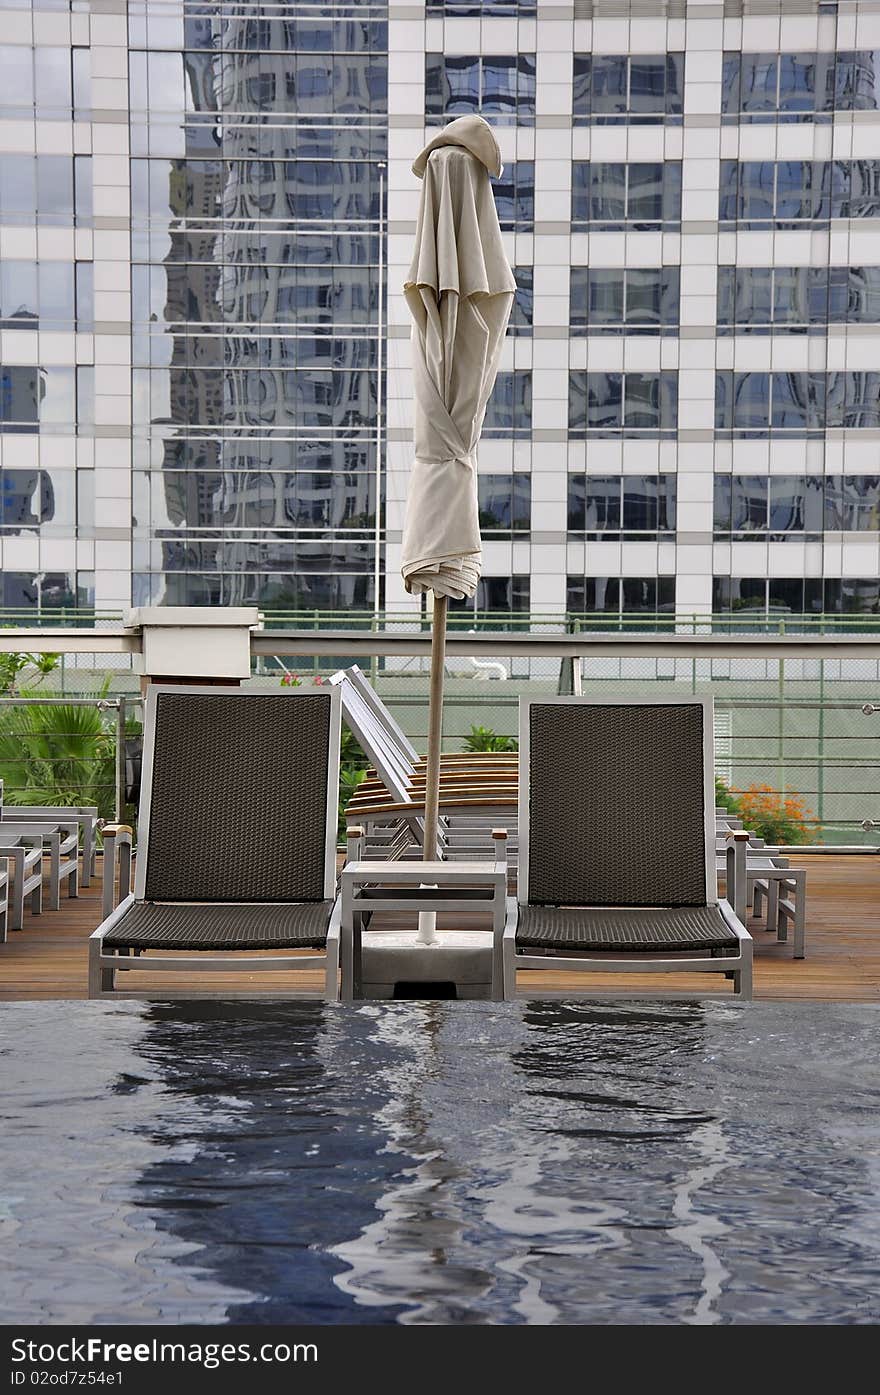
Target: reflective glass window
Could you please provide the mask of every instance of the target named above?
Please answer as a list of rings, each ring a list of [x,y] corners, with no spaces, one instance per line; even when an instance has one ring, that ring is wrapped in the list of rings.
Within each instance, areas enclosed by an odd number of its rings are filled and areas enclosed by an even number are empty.
[[[880,266],[862,266],[847,268],[833,268],[835,272],[842,272],[845,279],[846,289],[846,318],[850,322],[880,323]],[[842,299],[841,289],[836,292],[833,288],[830,297],[830,306],[837,311]],[[842,282],[838,279],[833,282],[833,287],[840,287]]]
[[[4,329],[25,328],[34,328],[38,326],[39,316],[38,268],[36,263],[0,259],[0,320]]]
[[[532,266],[517,266],[513,268],[517,286],[508,326],[508,334],[515,337],[530,336],[532,332],[533,310],[533,278],[534,274]]]
[[[591,114],[595,116],[619,114],[624,115],[628,108],[628,58],[624,55],[596,55],[591,57],[591,79],[590,83],[591,103]]]
[[[841,110],[877,110],[880,91],[880,52],[868,50],[838,54],[835,93],[835,106]]]
[[[16,45],[2,44],[0,48],[0,103],[10,116],[14,110],[23,117],[32,116],[34,103],[34,75],[31,51]]]
[[[573,329],[585,329],[592,333],[611,332],[622,333],[625,313],[625,271],[621,268],[605,269],[582,267],[572,267],[570,277],[570,324]]]
[[[568,529],[575,532],[586,532],[589,537],[606,536],[610,533],[617,534],[621,526],[621,511],[622,479],[620,475],[602,476],[576,474],[568,477]]]
[[[860,475],[833,475],[825,477],[824,512],[824,528],[834,531],[880,531],[880,476]]]
[[[569,431],[574,436],[595,433],[601,435],[629,434],[654,437],[673,433],[677,426],[677,373],[670,371],[647,373],[587,373],[576,371],[569,374]]]
[[[851,429],[871,428],[876,430],[880,425],[880,373],[867,371],[846,373],[844,426]]]
[[[481,113],[496,124],[534,124],[536,70],[534,54],[459,56],[429,53],[425,57],[426,114],[429,122],[442,122],[467,113]]]
[[[627,475],[623,477],[623,528],[626,533],[667,533],[675,529],[675,518],[676,478],[671,474],[635,476]]]
[[[740,85],[741,111],[749,113],[762,113],[776,110],[778,102],[778,67],[780,54],[774,53],[743,53],[741,57],[740,70]]]
[[[870,578],[845,578],[838,580],[826,580],[824,584],[824,611],[829,612],[877,615],[880,611],[880,581],[875,577]]]
[[[823,483],[820,477],[773,476],[769,480],[770,495],[769,504],[769,534],[805,533],[819,533],[823,527]]]
[[[679,162],[660,162],[621,164],[574,161],[572,167],[572,223],[575,228],[597,224],[611,230],[629,224],[636,228],[649,228],[681,223],[681,166]]]
[[[481,531],[492,532],[528,531],[530,524],[531,494],[531,480],[528,474],[515,473],[504,475],[478,475],[479,518]]]
[[[594,266],[571,266],[569,295],[570,327],[592,333],[678,333],[679,305],[679,266],[647,266],[643,268],[598,268]]]
[[[680,121],[683,96],[683,54],[678,52],[654,55],[612,55],[576,53],[573,60],[573,117],[575,125],[627,123],[632,124],[653,124]]]
[[[503,230],[529,231],[534,221],[534,161],[516,161],[505,165],[500,178],[492,182],[493,191],[500,225]]]
[[[732,611],[766,615],[767,601],[767,581],[763,578],[740,578],[729,576],[715,576],[713,580],[713,611],[717,613]]]
[[[502,371],[497,374],[495,385],[487,408],[482,434],[484,438],[504,438],[510,436],[529,434],[531,426],[532,384],[531,371],[518,369],[511,371]]]
[[[670,576],[635,577],[568,576],[566,609],[573,614],[620,616],[626,613],[643,613],[654,614],[675,609],[675,578]]]

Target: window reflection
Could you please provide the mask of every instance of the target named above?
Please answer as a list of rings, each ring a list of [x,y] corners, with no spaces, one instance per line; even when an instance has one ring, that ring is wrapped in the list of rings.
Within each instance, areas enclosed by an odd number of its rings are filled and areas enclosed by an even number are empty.
[[[566,608],[570,613],[588,615],[606,614],[609,618],[621,618],[624,614],[639,613],[655,614],[675,610],[675,576],[627,577],[585,576],[569,575],[567,579]]]
[[[501,230],[528,231],[534,224],[534,161],[516,161],[504,165],[501,176],[492,182],[492,186]]]
[[[575,53],[573,63],[573,125],[602,124],[680,124],[683,102],[684,53],[678,52],[655,55],[607,55]]]
[[[829,428],[858,429],[880,426],[880,374],[871,371],[840,373],[716,373],[716,430],[720,433],[745,436],[766,436],[777,432],[803,436]]]
[[[824,332],[828,323],[880,323],[880,267],[740,267],[720,266],[718,276],[718,322],[720,334],[768,333],[771,326],[775,332]]]
[[[4,154],[0,164],[0,222],[63,226],[75,221],[88,223],[91,218],[91,157],[78,156],[73,159],[69,156]]]
[[[674,533],[676,524],[677,477],[670,474],[598,476],[576,474],[569,477],[568,496],[568,527],[570,532],[585,533],[587,540],[617,540],[621,537],[637,539],[647,534],[654,536]]]
[[[669,370],[649,373],[601,373],[577,371],[569,373],[569,433],[571,437],[592,435],[607,436],[638,436],[649,439],[675,435],[678,417],[677,372]]]
[[[615,164],[581,161],[574,161],[572,167],[572,225],[575,230],[596,226],[611,230],[632,226],[636,228],[672,227],[681,224],[681,163],[672,161],[645,163]]]
[[[426,53],[425,58],[425,107],[428,124],[443,123],[458,116],[471,113],[481,113],[494,124],[534,125],[536,72],[534,54],[494,56],[482,55],[471,57]]]
[[[482,434],[484,439],[501,438],[527,435],[531,430],[532,390],[531,371],[519,369],[511,371],[498,371],[485,416]]]
[[[531,498],[531,477],[527,474],[514,473],[510,474],[478,474],[479,523],[483,533],[526,532],[530,526]]]
[[[533,266],[517,266],[513,268],[517,286],[508,326],[508,336],[513,337],[531,336],[533,316]]]
[[[862,219],[880,217],[880,160],[803,161],[748,161],[722,160],[718,217],[723,225],[755,229],[797,227],[809,221],[826,222],[832,218]]]
[[[387,22],[378,19],[265,10],[171,14],[131,9],[132,177],[133,442],[136,522],[135,595],[159,603],[206,604],[254,603],[291,609],[372,606],[376,527],[382,525],[375,447],[379,377],[376,349],[381,265],[378,161],[386,156]]]
[[[722,119],[732,122],[741,121],[775,122],[829,119],[833,111],[877,110],[880,85],[880,53],[870,50],[859,51],[766,53],[729,51],[724,53],[722,79]]]

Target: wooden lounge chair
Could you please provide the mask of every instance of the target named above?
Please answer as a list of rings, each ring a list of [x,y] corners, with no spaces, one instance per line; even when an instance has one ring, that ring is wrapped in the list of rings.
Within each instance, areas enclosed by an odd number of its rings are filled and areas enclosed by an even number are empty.
[[[151,686],[145,704],[144,754],[134,894],[126,896],[90,937],[89,995],[95,998],[130,988],[141,972],[164,973],[173,986],[174,974],[225,971],[248,973],[324,969],[324,997],[338,998],[339,904],[336,895],[336,844],[341,700],[334,689],[277,694],[224,687]],[[149,996],[174,996],[169,989]]]
[[[8,935],[8,917],[9,875],[8,864],[0,850],[0,944],[6,943]]]
[[[504,997],[515,997],[517,970],[580,972],[715,972],[733,980],[735,994],[748,999],[752,992],[752,940],[729,904],[716,896],[712,699],[616,700],[568,697],[520,701],[520,863],[518,899],[510,901],[503,941]],[[529,986],[528,995],[541,997],[541,989]]]
[[[0,822],[34,823],[38,822],[55,824],[76,823],[78,832],[74,848],[79,848],[79,832],[82,836],[82,857],[81,874],[77,878],[83,887],[89,886],[91,878],[94,874],[97,852],[97,835],[100,825],[97,806],[44,806],[12,804],[4,802],[4,782],[0,778]],[[68,846],[63,849],[63,856],[69,857],[73,847]],[[77,895],[75,888],[70,894]]]
[[[724,893],[738,918],[747,926],[761,915],[766,904],[765,930],[776,935],[777,942],[787,942],[789,925],[793,931],[793,958],[802,960],[806,954],[806,869],[791,869],[788,857],[780,856],[777,848],[765,846],[764,840],[743,829],[729,829],[716,839],[716,863],[719,880],[724,879]]]
[[[0,824],[0,858],[5,859],[12,874],[11,893],[8,904],[8,929],[13,930],[22,930],[24,922],[25,899],[29,897],[31,914],[40,915],[43,909],[43,873],[44,839],[42,833],[33,834],[11,825],[5,828]]]
[[[329,682],[341,690],[344,718],[374,766],[347,805],[346,823],[364,828],[366,858],[421,858],[425,788],[425,764],[357,664],[333,674]],[[504,822],[510,832],[509,855],[515,864],[516,838],[517,753],[464,753],[442,757],[440,789],[440,844],[445,858],[470,858],[493,855],[491,829]]]

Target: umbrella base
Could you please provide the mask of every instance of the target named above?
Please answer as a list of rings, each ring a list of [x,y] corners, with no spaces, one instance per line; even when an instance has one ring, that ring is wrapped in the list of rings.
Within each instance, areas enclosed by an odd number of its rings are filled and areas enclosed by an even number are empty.
[[[492,997],[493,934],[485,931],[439,930],[434,945],[420,943],[417,930],[393,931],[362,932],[361,981],[358,999],[421,998],[446,998],[488,1000]]]

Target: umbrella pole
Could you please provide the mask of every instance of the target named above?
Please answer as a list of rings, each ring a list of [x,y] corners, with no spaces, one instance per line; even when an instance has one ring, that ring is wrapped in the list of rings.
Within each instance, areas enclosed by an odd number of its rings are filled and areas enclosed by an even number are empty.
[[[448,598],[434,593],[433,602],[432,642],[429,696],[429,727],[427,755],[423,847],[423,861],[438,860],[440,758],[441,750],[444,677]],[[419,940],[427,945],[435,943],[436,913],[422,911],[419,916]]]

